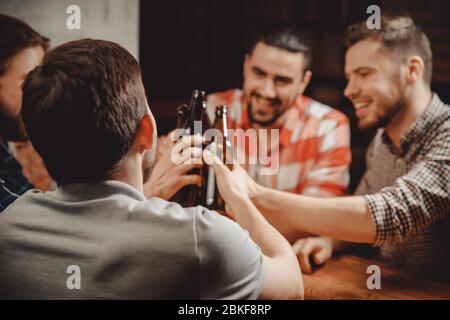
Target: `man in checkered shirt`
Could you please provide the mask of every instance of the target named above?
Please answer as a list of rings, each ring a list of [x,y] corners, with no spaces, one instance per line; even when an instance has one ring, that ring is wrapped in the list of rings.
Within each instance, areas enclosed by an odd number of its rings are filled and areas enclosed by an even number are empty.
[[[382,17],[381,29],[368,30],[365,22],[351,26],[348,31],[348,47],[345,59],[345,72],[348,83],[344,93],[352,102],[355,108],[359,127],[364,129],[378,128],[378,132],[370,146],[367,156],[367,170],[354,197],[320,199],[282,192],[260,186],[254,182],[239,167],[233,177],[243,184],[247,183],[251,197],[258,208],[281,230],[299,230],[330,237],[338,240],[330,241],[323,237],[302,239],[294,244],[303,272],[311,272],[310,257],[317,263],[322,263],[332,255],[332,249],[344,248],[347,242],[371,244],[380,248],[380,258],[402,268],[434,275],[448,276],[450,263],[450,107],[444,104],[430,88],[432,71],[432,54],[428,37],[409,17]]]
[[[235,143],[236,148],[242,159],[247,159],[243,165],[251,177],[260,184],[267,187],[293,193],[319,197],[345,195],[349,181],[348,167],[351,161],[349,121],[346,116],[337,110],[303,95],[312,75],[310,69],[311,52],[309,41],[299,30],[289,27],[280,27],[260,34],[251,44],[245,59],[243,70],[243,89],[234,89],[209,95],[207,99],[209,116],[213,119],[215,107],[219,105],[226,105],[228,109],[228,128],[233,129],[254,129],[259,133],[261,129],[267,131],[270,142],[270,129],[279,129],[279,138],[271,147],[265,138],[258,137],[258,148],[248,148],[248,142]],[[259,152],[264,152],[271,161],[263,164]],[[286,235],[289,240],[297,240],[298,234]],[[272,170],[267,170],[271,174],[264,174],[263,170],[272,166]]]

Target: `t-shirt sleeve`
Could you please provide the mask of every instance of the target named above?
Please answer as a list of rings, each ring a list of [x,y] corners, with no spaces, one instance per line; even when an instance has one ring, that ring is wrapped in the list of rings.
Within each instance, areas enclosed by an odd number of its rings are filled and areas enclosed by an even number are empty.
[[[200,270],[200,299],[256,299],[260,295],[265,275],[264,270],[263,255],[259,247],[252,241],[247,231],[241,228],[238,224],[231,220],[214,212],[201,207],[197,207],[196,214],[196,222],[195,226],[196,230],[198,255]]]

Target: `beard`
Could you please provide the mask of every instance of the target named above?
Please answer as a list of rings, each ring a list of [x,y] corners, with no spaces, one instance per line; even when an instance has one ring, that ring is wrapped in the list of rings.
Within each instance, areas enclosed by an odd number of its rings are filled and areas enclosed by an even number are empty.
[[[247,112],[248,112],[249,119],[251,123],[255,123],[261,126],[266,127],[271,125],[275,123],[289,108],[287,108],[279,112],[279,108],[281,104],[281,102],[278,98],[274,98],[276,99],[273,99],[271,104],[276,108],[271,118],[266,120],[259,120],[254,117],[254,113],[253,106],[250,99],[249,99]],[[260,97],[260,95],[254,92],[250,93],[250,98],[253,97]]]
[[[4,104],[0,96],[0,137],[7,141],[22,142],[27,141],[28,137],[27,132],[20,112],[17,116],[12,116],[4,112]]]
[[[376,128],[379,128],[386,127],[392,120],[404,107],[406,102],[405,101],[404,97],[398,97],[400,98],[395,101],[395,103],[390,105],[386,110],[385,108],[386,112],[382,118],[381,116],[381,118],[376,125]]]
[[[156,132],[154,132],[153,137],[154,144],[150,150],[146,151],[143,157],[142,167],[143,175],[143,181],[144,185],[148,181],[150,177],[156,162],[157,138]]]
[[[405,81],[399,73],[396,77],[397,80],[394,87],[396,91],[394,99],[390,100],[381,101],[382,109],[384,110],[384,114],[380,118],[379,120],[373,127],[377,129],[380,128],[384,128],[389,125],[389,124],[399,112],[405,108],[407,101],[405,93],[407,89],[407,86]]]
[[[371,128],[375,129],[382,128],[386,127],[401,110],[404,109],[407,100],[404,93],[407,88],[400,83],[397,89],[396,99],[392,101],[381,101],[382,108],[380,108],[384,110],[384,114],[379,118],[378,122],[374,124]]]

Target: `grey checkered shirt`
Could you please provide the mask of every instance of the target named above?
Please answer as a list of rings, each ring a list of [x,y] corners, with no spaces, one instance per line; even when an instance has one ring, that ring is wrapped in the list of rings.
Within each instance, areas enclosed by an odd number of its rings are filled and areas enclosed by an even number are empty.
[[[375,246],[380,246],[380,255],[382,259],[394,265],[403,267],[418,272],[432,271],[450,274],[450,134],[450,106],[443,103],[435,93],[432,100],[424,112],[401,138],[400,149],[393,145],[383,129],[379,129],[367,152],[367,169],[355,193],[364,196],[376,226],[376,239]]]

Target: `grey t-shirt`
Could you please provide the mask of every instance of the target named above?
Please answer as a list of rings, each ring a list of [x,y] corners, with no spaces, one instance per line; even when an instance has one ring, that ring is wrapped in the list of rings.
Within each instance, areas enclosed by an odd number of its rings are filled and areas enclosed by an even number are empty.
[[[62,187],[52,192],[28,191],[0,215],[0,298],[7,299],[254,299],[259,296],[264,278],[264,267],[262,254],[259,248],[249,237],[248,233],[236,223],[216,213],[199,206],[186,209],[175,203],[156,198],[147,199],[133,187],[119,181],[105,181],[97,184],[75,184]]]

